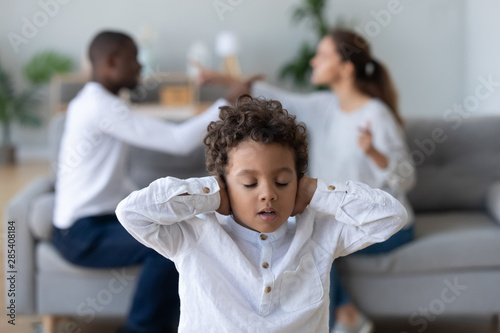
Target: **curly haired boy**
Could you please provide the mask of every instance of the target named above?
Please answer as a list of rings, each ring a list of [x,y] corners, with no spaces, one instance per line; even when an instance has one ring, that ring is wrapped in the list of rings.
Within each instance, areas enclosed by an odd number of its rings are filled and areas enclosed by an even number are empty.
[[[175,262],[180,274],[179,290],[181,301],[181,316],[179,332],[328,332],[330,271],[334,259],[354,252],[374,243],[384,241],[401,228],[406,221],[406,211],[400,203],[387,193],[356,182],[330,183],[305,176],[308,163],[306,129],[284,110],[278,101],[257,99],[244,95],[239,98],[235,106],[220,107],[220,120],[210,124],[204,141],[206,149],[207,168],[212,176],[182,180],[170,177],[159,179],[143,190],[134,192],[119,204],[116,212],[122,224],[135,238]]]

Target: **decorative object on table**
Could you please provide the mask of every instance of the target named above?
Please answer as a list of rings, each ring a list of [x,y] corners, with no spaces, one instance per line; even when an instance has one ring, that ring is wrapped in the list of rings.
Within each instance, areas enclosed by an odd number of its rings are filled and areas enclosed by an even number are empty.
[[[161,82],[160,97],[160,103],[165,106],[173,107],[194,106],[196,98],[196,92],[195,81],[189,77],[185,75],[177,74],[171,74],[164,77]]]
[[[241,71],[239,63],[237,56],[239,46],[237,36],[233,32],[227,31],[223,31],[218,34],[216,38],[216,51],[217,55],[223,59],[222,66],[221,70],[235,77],[241,77]]]
[[[48,82],[55,73],[71,71],[72,65],[71,59],[52,51],[46,51],[37,54],[30,60],[23,70],[24,75],[32,85],[30,88],[20,93],[16,92],[14,85],[10,76],[3,68],[0,62],[0,123],[2,130],[2,140],[0,144],[0,164],[15,164],[15,147],[12,142],[11,137],[11,126],[15,122],[25,126],[39,126],[41,123],[41,118],[36,112],[37,102],[36,93],[40,85]]]
[[[154,73],[159,72],[159,68],[157,68],[158,63],[154,57],[153,48],[157,39],[158,31],[156,27],[151,25],[145,25],[141,27],[138,39],[138,59],[142,66],[142,73],[144,77],[152,76]]]
[[[192,43],[189,48],[187,54],[187,67],[186,72],[189,77],[193,79],[197,79],[199,72],[198,67],[194,66],[192,62],[197,63],[209,69],[210,65],[210,53],[208,48],[204,42],[199,40]]]
[[[314,44],[304,41],[296,56],[288,63],[284,65],[280,71],[280,79],[285,80],[290,79],[295,87],[303,89],[311,87],[309,80],[311,69],[309,63],[315,53],[315,46],[328,32],[330,27],[324,16],[324,11],[328,0],[302,0],[301,4],[295,8],[292,15],[292,19],[294,23],[298,24],[305,20],[310,23],[316,36],[317,40]]]

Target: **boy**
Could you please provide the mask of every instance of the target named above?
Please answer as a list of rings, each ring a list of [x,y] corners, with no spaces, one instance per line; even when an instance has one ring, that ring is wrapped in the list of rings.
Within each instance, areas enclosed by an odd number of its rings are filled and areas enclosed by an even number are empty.
[[[207,169],[214,176],[181,180],[168,177],[155,181],[147,188],[133,193],[119,204],[116,212],[120,221],[129,232],[141,242],[174,261],[180,273],[181,320],[178,332],[327,332],[329,315],[329,273],[334,259],[388,238],[405,224],[406,212],[401,204],[388,194],[359,183],[328,183],[305,176],[308,156],[305,128],[284,110],[279,102],[254,99],[247,95],[239,98],[235,107],[222,107],[219,121],[211,123],[205,138]],[[287,219],[297,213],[295,222]]]
[[[137,48],[131,37],[119,32],[103,31],[94,38],[88,51],[92,65],[92,79],[71,102],[68,108],[64,132],[62,137],[57,174],[53,237],[52,242],[64,258],[76,265],[98,268],[109,268],[142,264],[142,269],[124,332],[140,332],[157,333],[174,332],[178,322],[179,303],[177,290],[178,275],[172,262],[138,242],[123,229],[114,213],[117,204],[136,187],[128,178],[126,161],[128,144],[175,154],[187,154],[201,144],[207,126],[212,120],[217,119],[219,101],[203,114],[180,124],[170,123],[134,112],[117,95],[121,88],[132,89],[137,86],[141,67],[137,60]]]

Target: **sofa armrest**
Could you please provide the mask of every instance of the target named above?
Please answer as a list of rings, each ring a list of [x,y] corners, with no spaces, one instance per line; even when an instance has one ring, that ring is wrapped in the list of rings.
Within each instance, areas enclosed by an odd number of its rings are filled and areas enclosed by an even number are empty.
[[[500,223],[500,181],[492,184],[489,189],[487,193],[486,202],[486,206],[489,213],[499,225]]]
[[[34,252],[35,242],[28,223],[32,202],[41,195],[54,190],[54,178],[50,176],[36,178],[25,187],[13,198],[8,203],[5,209],[4,218],[4,254],[5,272],[10,271],[8,263],[8,241],[9,221],[14,221],[10,225],[15,225],[15,267],[14,265],[16,287],[15,293],[15,297],[9,297],[8,292],[6,294],[8,305],[11,299],[15,298],[16,314],[32,314],[36,313],[35,306],[35,265],[35,254]],[[7,283],[7,290],[9,290],[9,284]]]

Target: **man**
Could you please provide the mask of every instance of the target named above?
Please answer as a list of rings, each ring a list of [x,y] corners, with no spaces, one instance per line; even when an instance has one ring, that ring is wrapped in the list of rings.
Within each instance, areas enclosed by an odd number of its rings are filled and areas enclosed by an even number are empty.
[[[137,86],[141,67],[137,60],[137,47],[131,38],[123,33],[107,31],[97,34],[90,46],[89,54],[92,65],[92,79],[69,104],[59,157],[59,167],[57,173],[53,242],[63,256],[74,264],[88,267],[103,268],[127,266],[142,263],[142,269],[124,332],[164,333],[176,330],[179,313],[178,276],[174,264],[154,251],[139,243],[122,228],[114,213],[118,203],[135,189],[133,183],[127,179],[126,164],[127,144],[174,154],[187,154],[200,144],[210,121],[218,119],[218,106],[225,104],[225,100],[219,100],[201,115],[179,124],[175,124],[151,118],[132,111],[117,95],[122,88],[132,89]]]

